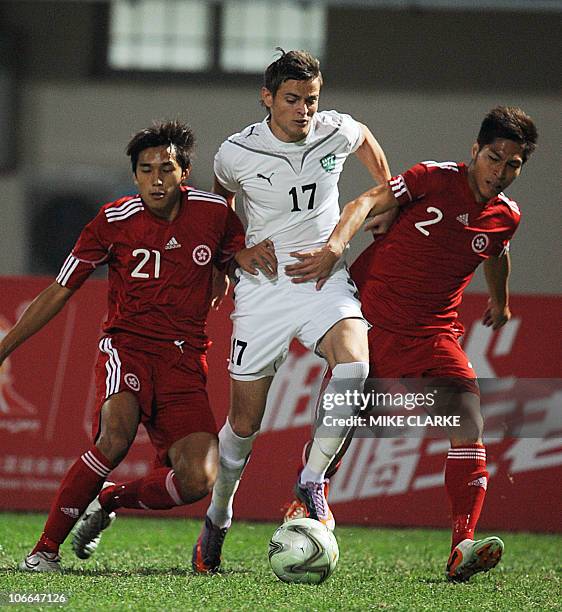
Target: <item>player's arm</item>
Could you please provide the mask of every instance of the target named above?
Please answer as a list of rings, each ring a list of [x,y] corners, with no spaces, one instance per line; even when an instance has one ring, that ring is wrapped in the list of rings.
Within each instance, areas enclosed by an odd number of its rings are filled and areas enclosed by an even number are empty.
[[[498,256],[492,256],[485,260],[483,264],[486,282],[488,287],[489,296],[488,306],[483,317],[483,324],[496,330],[503,326],[511,317],[511,313],[509,307],[509,294],[508,281],[510,273],[511,265],[509,253],[507,251]]]
[[[213,192],[225,198],[228,204],[233,211],[235,208],[235,193],[228,190],[222,185],[215,174],[213,188]]]
[[[357,157],[363,164],[378,184],[384,184],[391,178],[391,174],[386,156],[382,148],[368,127],[360,123],[363,133],[363,141],[355,153]],[[369,219],[365,225],[364,231],[370,231],[375,235],[384,234],[395,220],[398,214],[398,209],[394,208],[379,215],[375,218]]]
[[[386,183],[375,187],[364,193],[354,200],[345,205],[339,221],[325,246],[320,249],[306,253],[294,252],[290,254],[300,262],[286,267],[286,273],[293,277],[293,283],[300,283],[318,279],[318,289],[323,285],[321,281],[329,276],[333,267],[343,254],[350,241],[360,228],[367,217],[373,217],[399,206],[399,202],[395,197],[390,186]]]
[[[378,184],[385,184],[391,177],[389,166],[384,151],[368,127],[360,123],[363,135],[362,142],[354,153]]]
[[[217,310],[227,294],[230,286],[228,271],[222,271],[213,266],[212,292],[211,299],[211,308]],[[224,197],[232,210],[235,210],[235,194],[224,187],[215,175],[213,187],[213,192]]]
[[[41,292],[26,309],[21,317],[11,330],[6,334],[0,343],[0,364],[19,346],[26,340],[45,326],[64,306],[75,291],[62,286],[54,282]]]
[[[394,222],[399,213],[399,208],[391,208],[391,209],[379,214],[374,217],[368,219],[363,228],[364,232],[371,232],[375,236],[385,234]]]
[[[269,278],[273,278],[277,276],[277,260],[273,243],[270,239],[266,239],[254,246],[245,248],[236,253],[235,260],[239,267],[245,271],[253,275],[258,275],[260,271]]]

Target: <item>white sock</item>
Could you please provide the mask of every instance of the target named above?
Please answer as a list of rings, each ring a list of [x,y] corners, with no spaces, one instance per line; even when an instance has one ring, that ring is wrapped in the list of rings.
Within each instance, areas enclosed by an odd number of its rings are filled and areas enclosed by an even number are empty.
[[[233,514],[233,500],[254,441],[258,435],[259,431],[248,437],[240,437],[233,431],[227,417],[225,424],[218,434],[219,440],[219,451],[220,459],[217,479],[213,489],[211,503],[208,509],[207,513],[213,524],[221,528],[230,526]]]
[[[308,460],[300,475],[301,484],[308,482],[323,482],[327,469],[343,444],[351,427],[347,425],[339,426],[332,424],[328,427],[323,424],[322,419],[323,414],[329,414],[336,418],[346,418],[357,414],[361,404],[351,401],[339,406],[335,404],[331,410],[319,410],[320,418],[315,433]],[[362,392],[369,370],[369,364],[365,362],[340,363],[333,368],[332,377],[324,392],[321,407],[328,405],[326,397],[334,397],[334,394],[344,394],[348,391],[355,391]]]

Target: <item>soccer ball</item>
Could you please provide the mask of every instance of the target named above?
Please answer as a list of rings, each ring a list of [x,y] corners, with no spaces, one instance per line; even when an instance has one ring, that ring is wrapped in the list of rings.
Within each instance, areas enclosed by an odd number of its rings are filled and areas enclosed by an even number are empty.
[[[331,531],[324,525],[318,521],[308,518],[301,518],[286,522],[276,529],[269,543],[269,559],[272,570],[280,580],[290,583],[305,583],[316,584],[324,581],[333,573],[339,558],[339,551],[336,539]]]

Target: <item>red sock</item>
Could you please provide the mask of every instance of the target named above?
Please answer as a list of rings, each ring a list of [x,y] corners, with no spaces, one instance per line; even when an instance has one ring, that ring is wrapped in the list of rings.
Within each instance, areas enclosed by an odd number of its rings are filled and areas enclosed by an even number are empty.
[[[50,510],[49,515],[42,534],[32,553],[37,551],[58,552],[59,545],[63,542],[77,521],[89,504],[99,492],[107,476],[113,467],[101,452],[94,445],[74,463],[65,476],[58,490]]]
[[[465,539],[474,539],[474,533],[482,508],[486,492],[489,474],[486,470],[486,453],[484,445],[475,443],[449,449],[446,462],[445,477],[445,484],[450,503],[452,520],[452,548]]]
[[[140,479],[105,488],[100,495],[99,502],[106,511],[111,512],[121,507],[141,509],[169,509],[184,503],[179,494],[175,472],[170,468],[158,468]]]

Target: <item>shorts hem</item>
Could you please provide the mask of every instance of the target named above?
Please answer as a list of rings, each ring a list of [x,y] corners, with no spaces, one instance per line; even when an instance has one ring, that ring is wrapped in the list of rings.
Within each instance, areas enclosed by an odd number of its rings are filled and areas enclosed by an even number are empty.
[[[234,380],[241,381],[253,381],[261,379],[267,377],[271,377],[275,376],[275,371],[271,372],[271,373],[264,371],[258,373],[246,374],[240,374],[234,373],[229,371],[230,378]]]
[[[372,326],[366,318],[359,314],[357,315],[346,315],[341,317],[329,324],[314,343],[312,346],[305,347],[312,351],[318,356],[322,358],[326,358],[318,350],[319,345],[326,335],[335,325],[341,321],[348,319],[358,319],[362,321],[366,326],[368,332]]]

